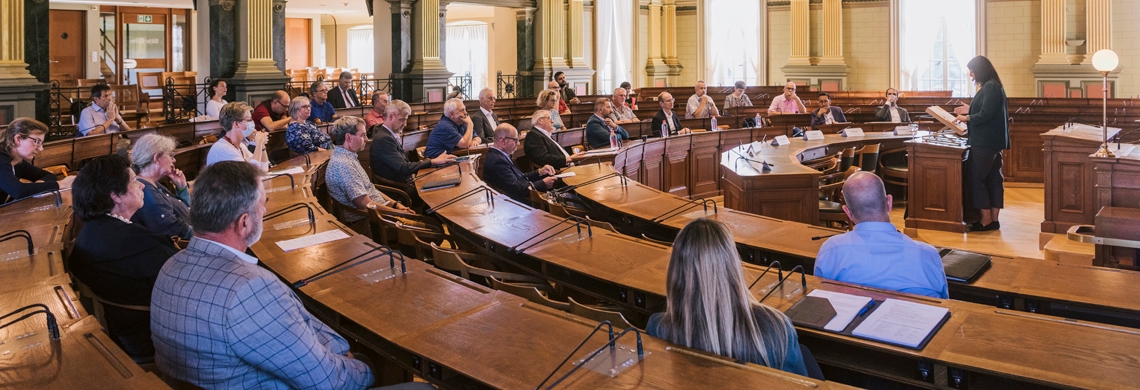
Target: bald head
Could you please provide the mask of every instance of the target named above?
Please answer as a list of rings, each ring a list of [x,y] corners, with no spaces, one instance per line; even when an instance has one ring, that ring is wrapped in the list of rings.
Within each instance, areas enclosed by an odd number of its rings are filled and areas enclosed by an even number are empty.
[[[557,91],[560,89],[560,85],[555,81],[552,80],[548,82],[547,87],[548,89],[552,90]]]
[[[847,205],[845,206],[849,216],[854,222],[890,222],[890,197],[886,194],[884,184],[878,176],[868,172],[857,172],[846,180],[842,192]]]

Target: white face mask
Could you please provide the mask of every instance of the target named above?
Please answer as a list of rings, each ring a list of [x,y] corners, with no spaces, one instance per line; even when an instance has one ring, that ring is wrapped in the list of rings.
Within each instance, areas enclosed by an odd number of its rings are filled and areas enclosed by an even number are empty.
[[[252,120],[248,121],[243,122],[243,123],[245,127],[242,132],[243,136],[243,137],[247,138],[252,134],[255,129],[255,125],[253,121]]]

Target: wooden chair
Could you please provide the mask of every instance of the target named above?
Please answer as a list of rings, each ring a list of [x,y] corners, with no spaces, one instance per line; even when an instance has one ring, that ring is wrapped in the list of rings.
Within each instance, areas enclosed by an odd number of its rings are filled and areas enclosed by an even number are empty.
[[[838,171],[846,171],[850,167],[855,164],[855,153],[856,151],[854,147],[843,149],[840,153],[840,161]]]
[[[832,226],[833,222],[845,228],[850,229],[852,224],[842,207],[845,203],[842,198],[842,189],[846,179],[861,169],[853,165],[845,171],[821,176],[820,180],[819,213],[819,220],[826,226]]]
[[[108,301],[100,297],[96,294],[85,284],[77,279],[73,278],[77,285],[80,296],[90,298],[93,310],[93,314],[105,331],[108,327],[105,312],[105,307],[108,306],[129,310],[147,312],[151,311],[149,305],[130,305],[120,304]],[[140,364],[149,363],[153,363],[153,357],[139,357],[131,356],[132,360]]]
[[[569,312],[571,306],[569,302],[563,302],[551,299],[549,295],[554,291],[549,284],[544,283],[540,284],[530,283],[511,283],[505,282],[495,277],[490,277],[491,285],[492,288],[525,298],[532,302],[536,303],[558,310]]]
[[[570,313],[595,321],[610,321],[615,328],[625,329],[633,326],[621,312],[602,309],[598,307],[580,304],[571,297],[568,297],[570,308]]]
[[[493,267],[493,262],[489,257],[461,251],[443,248],[433,244],[432,248],[434,260],[436,267],[477,283],[490,287],[490,278],[496,278],[505,282],[539,284],[546,283],[545,279],[530,275],[499,271],[472,265],[470,263],[483,263]]]
[[[908,194],[908,158],[906,147],[902,148],[892,149],[881,153],[879,161],[878,172],[884,183],[902,187],[902,191],[901,202],[905,204],[907,201],[906,197]]]
[[[861,170],[875,174],[878,167],[880,155],[880,150],[881,144],[871,144],[869,145],[865,145],[856,152],[856,160]]]

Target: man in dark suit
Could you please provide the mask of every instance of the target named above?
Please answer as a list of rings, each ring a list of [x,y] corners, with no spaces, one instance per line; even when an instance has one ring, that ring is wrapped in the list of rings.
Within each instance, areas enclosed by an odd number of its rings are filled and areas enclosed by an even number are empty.
[[[586,126],[586,140],[591,149],[602,149],[610,147],[610,138],[611,134],[616,135],[619,140],[628,140],[629,136],[628,132],[609,119],[612,109],[609,98],[598,98],[594,104],[594,114],[589,119]]]
[[[338,78],[337,86],[330,90],[328,96],[328,101],[337,109],[350,108],[357,107],[361,105],[355,91],[352,87],[353,74],[347,71],[342,71]]]
[[[482,138],[485,143],[489,144],[493,141],[494,131],[499,123],[499,118],[494,114],[493,110],[496,99],[494,91],[489,88],[483,88],[479,94],[479,103],[480,107],[469,114],[474,127],[473,132],[474,136]]]
[[[899,94],[896,88],[887,88],[885,98],[885,104],[876,108],[875,113],[876,119],[880,121],[899,123],[911,123],[911,120],[906,109],[897,105]]]
[[[582,152],[571,155],[553,139],[551,135],[554,129],[550,110],[537,110],[532,117],[532,123],[534,127],[527,135],[524,141],[524,153],[533,164],[540,165],[549,165],[557,169],[562,169],[571,164],[574,159],[580,158],[586,154]]]
[[[658,101],[662,111],[657,112],[651,123],[651,127],[654,137],[663,137],[662,125],[668,126],[668,135],[686,134],[690,134],[690,129],[681,127],[680,119],[673,110],[675,104],[675,100],[669,92],[661,92],[658,97]]]
[[[830,95],[825,92],[820,92],[818,98],[819,108],[812,110],[811,115],[812,120],[811,125],[812,129],[817,130],[819,125],[823,125],[837,123],[843,123],[847,122],[845,117],[841,108],[830,105]]]
[[[386,107],[384,122],[376,127],[369,154],[370,164],[373,174],[392,182],[387,184],[398,184],[401,189],[410,196],[415,197],[415,186],[410,183],[412,176],[418,171],[427,167],[444,165],[455,161],[455,156],[445,152],[433,159],[415,162],[410,162],[402,146],[402,131],[411,113],[409,105],[400,100],[394,100]]]
[[[539,191],[548,191],[554,188],[557,179],[553,176],[557,173],[552,166],[546,165],[536,171],[524,173],[517,168],[511,158],[518,147],[519,142],[517,129],[508,124],[499,124],[494,134],[494,142],[487,152],[484,161],[483,180],[495,190],[508,196],[515,200],[525,204],[529,204],[529,191],[532,187]]]

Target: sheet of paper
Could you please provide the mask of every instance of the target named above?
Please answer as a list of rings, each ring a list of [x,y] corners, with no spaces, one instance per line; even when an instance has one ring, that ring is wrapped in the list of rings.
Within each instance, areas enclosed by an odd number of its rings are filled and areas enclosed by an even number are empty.
[[[857,327],[851,332],[856,336],[899,344],[914,348],[918,346],[939,324],[948,312],[947,308],[894,299],[887,299]]]
[[[554,177],[559,178],[573,177],[576,176],[576,172],[566,172],[555,175]]]
[[[337,230],[331,230],[317,234],[309,235],[293,239],[275,242],[281,249],[286,252],[311,246],[347,238],[350,236],[339,229]]]
[[[304,167],[299,166],[295,166],[288,169],[277,171],[272,171],[268,173],[270,176],[282,174],[293,175],[302,174],[306,172]]]
[[[837,332],[842,332],[851,322],[873,299],[868,297],[854,295],[816,289],[811,292],[807,295],[829,299],[836,312],[836,316],[825,326],[826,330]]]
[[[587,156],[599,155],[614,154],[620,149],[616,148],[607,148],[603,149],[597,149],[588,151],[584,154]]]

